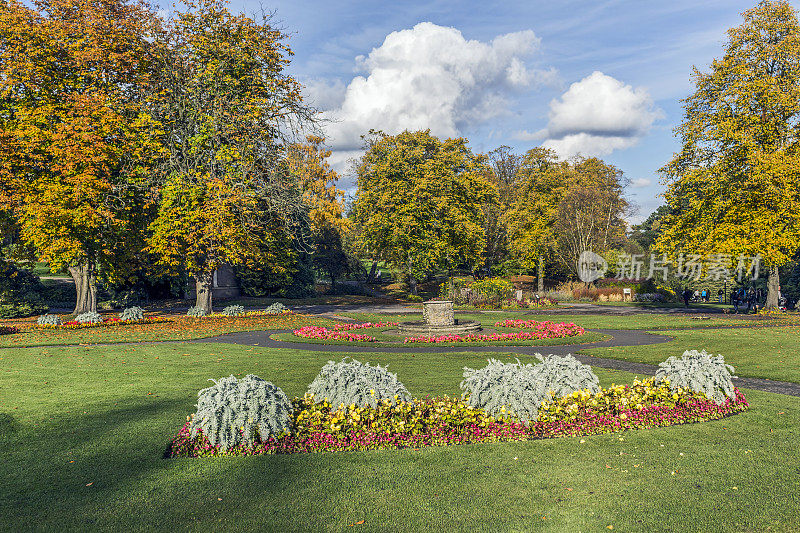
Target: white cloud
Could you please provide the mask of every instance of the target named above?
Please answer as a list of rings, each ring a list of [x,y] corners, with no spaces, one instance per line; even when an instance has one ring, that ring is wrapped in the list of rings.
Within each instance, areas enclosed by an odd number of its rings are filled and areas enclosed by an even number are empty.
[[[537,70],[527,68],[523,60],[538,49],[541,40],[530,30],[501,35],[488,42],[465,39],[459,30],[423,21],[412,28],[390,33],[381,45],[366,56],[359,56],[356,61],[365,75],[355,77],[347,87],[340,105],[329,110],[324,117],[334,121],[326,126],[329,144],[336,150],[354,150],[361,146],[361,136],[371,128],[394,134],[406,129],[413,130],[430,128],[433,134],[446,137],[458,136],[463,128],[508,113],[508,95],[533,85],[551,83],[557,76],[554,70]]]
[[[312,106],[320,110],[331,109],[339,106],[344,99],[346,88],[345,84],[339,79],[331,80],[327,80],[312,78],[303,81],[304,87],[304,99]]]
[[[654,105],[652,99],[646,89],[633,87],[597,71],[575,83],[558,99],[551,100],[548,126],[546,130],[544,147],[553,149],[563,157],[575,155],[597,156],[633,146],[648,133],[653,122],[664,115]]]
[[[631,186],[634,188],[642,188],[650,186],[652,184],[652,180],[648,178],[636,178],[631,181]]]

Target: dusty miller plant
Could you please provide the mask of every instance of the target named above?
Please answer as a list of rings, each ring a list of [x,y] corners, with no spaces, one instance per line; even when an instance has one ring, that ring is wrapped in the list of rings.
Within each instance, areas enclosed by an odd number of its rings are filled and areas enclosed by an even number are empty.
[[[374,366],[354,360],[348,361],[347,357],[338,363],[329,361],[310,385],[307,392],[314,395],[316,401],[322,401],[326,398],[334,407],[343,404],[347,406],[351,405],[376,407],[380,400],[390,400],[393,404],[397,401],[411,401],[411,396],[405,387],[397,378],[395,374],[389,372],[386,367]]]
[[[38,317],[37,322],[38,325],[62,325],[62,320],[58,315],[52,314],[45,314]]]
[[[187,314],[187,316],[194,317],[202,317],[206,316],[206,312],[202,307],[198,306],[192,306],[188,309]]]
[[[79,323],[89,323],[94,324],[103,322],[102,316],[98,313],[93,311],[88,311],[90,312],[82,313],[75,317],[75,321]]]
[[[269,306],[265,309],[265,313],[269,315],[277,315],[282,313],[288,309],[280,302],[275,302]]]
[[[199,430],[208,438],[211,444],[226,450],[239,444],[252,445],[258,441],[263,442],[272,437],[276,438],[290,432],[293,412],[292,403],[280,388],[254,375],[249,375],[239,380],[232,375],[215,381],[214,385],[198,392],[197,410],[191,421],[191,435],[195,438]]]
[[[222,314],[229,317],[234,317],[242,315],[245,313],[245,308],[241,305],[233,305],[223,308]]]
[[[553,355],[543,356],[537,352],[536,356],[542,363],[534,365],[520,363],[506,363],[490,358],[486,367],[480,369],[464,368],[463,379],[460,386],[471,406],[483,409],[492,416],[499,416],[503,414],[512,414],[524,421],[536,420],[541,403],[553,396],[562,397],[576,391],[586,389],[592,392],[599,392],[599,380],[588,365],[583,365],[570,355],[562,357]]]
[[[135,321],[143,319],[143,308],[136,306],[135,306],[124,309],[119,318],[123,321]]]
[[[682,388],[700,392],[720,405],[725,402],[726,397],[735,398],[733,379],[734,366],[726,364],[722,355],[715,356],[704,351],[686,350],[680,358],[672,356],[660,364],[655,376],[656,380],[668,380],[671,391]]]

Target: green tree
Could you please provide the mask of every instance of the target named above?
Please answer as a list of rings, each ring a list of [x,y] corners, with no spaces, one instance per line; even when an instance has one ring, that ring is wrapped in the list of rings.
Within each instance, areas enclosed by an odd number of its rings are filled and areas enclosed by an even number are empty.
[[[289,133],[299,130],[313,119],[313,111],[303,104],[299,83],[286,72],[291,51],[284,43],[286,35],[271,26],[268,17],[257,21],[246,16],[231,14],[222,0],[201,0],[187,3],[187,12],[178,13],[161,38],[161,58],[158,90],[150,97],[150,105],[164,125],[166,153],[156,176],[155,188],[159,191],[159,211],[150,228],[149,250],[156,255],[161,266],[172,271],[184,269],[196,280],[196,305],[210,313],[212,306],[212,282],[214,270],[223,264],[255,266],[271,269],[276,275],[287,274],[293,263],[287,263],[286,243],[296,241],[285,237],[307,224],[308,213],[297,178],[290,172],[286,148],[295,140]]]
[[[798,150],[800,115],[800,29],[794,9],[786,1],[762,1],[755,8],[745,12],[743,24],[729,30],[723,57],[712,62],[710,72],[694,71],[695,92],[684,101],[685,119],[676,132],[681,139],[682,148],[662,170],[668,189],[665,195],[670,211],[664,218],[657,246],[667,253],[729,254],[733,257],[760,255],[769,272],[767,308],[778,304],[779,267],[791,260],[800,245],[800,157]]]
[[[669,207],[665,205],[660,205],[654,212],[649,215],[647,219],[640,224],[632,226],[629,238],[640,246],[643,251],[647,251],[651,249],[660,235],[664,217],[669,213]]]
[[[473,268],[480,264],[486,241],[484,230],[485,221],[484,206],[496,196],[496,190],[485,177],[488,171],[484,158],[471,153],[464,138],[439,140],[428,131],[406,132],[393,136],[379,134],[368,142],[367,149],[358,166],[358,188],[353,206],[352,219],[360,226],[359,237],[364,247],[397,269],[408,274],[411,291],[416,294],[416,282],[434,270],[462,266]]]

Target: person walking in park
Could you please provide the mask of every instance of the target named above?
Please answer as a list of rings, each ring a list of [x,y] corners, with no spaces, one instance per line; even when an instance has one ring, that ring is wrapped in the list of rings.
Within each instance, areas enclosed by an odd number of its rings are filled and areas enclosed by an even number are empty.
[[[685,289],[682,294],[684,300],[685,306],[687,309],[689,307],[689,303],[691,296],[692,298],[693,293],[689,288],[685,288]]]

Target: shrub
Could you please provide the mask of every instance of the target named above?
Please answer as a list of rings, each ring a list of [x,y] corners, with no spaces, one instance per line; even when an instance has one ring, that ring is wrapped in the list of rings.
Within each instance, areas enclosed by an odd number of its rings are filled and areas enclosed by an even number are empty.
[[[245,312],[244,306],[240,305],[233,305],[223,308],[222,314],[229,317],[234,317],[243,315]]]
[[[472,407],[479,408],[494,416],[512,414],[524,421],[536,420],[539,407],[546,396],[547,391],[543,381],[537,380],[533,365],[519,362],[506,364],[494,359],[488,359],[488,365],[480,369],[464,367],[463,380],[460,384],[464,396]]]
[[[207,315],[206,311],[201,307],[197,306],[191,306],[188,310],[187,312],[187,316],[194,317],[203,317]]]
[[[423,299],[421,296],[413,294],[409,294],[406,299],[411,302],[415,302],[418,303],[423,301]]]
[[[135,321],[142,320],[144,316],[142,307],[134,306],[125,309],[119,316],[122,321]]]
[[[58,315],[52,314],[45,314],[38,317],[37,322],[38,325],[49,325],[56,326],[62,324],[62,320]]]
[[[103,318],[99,313],[92,311],[75,316],[74,322],[81,324],[95,324],[103,322]]]
[[[513,285],[509,280],[502,278],[489,278],[484,280],[476,281],[470,286],[470,290],[485,299],[494,299],[492,298],[505,299],[510,298],[514,289]]]
[[[239,381],[232,375],[214,382],[214,385],[198,392],[197,412],[191,416],[191,436],[195,438],[200,430],[212,445],[227,450],[239,444],[251,445],[257,442],[264,442],[272,437],[278,438],[290,432],[293,412],[292,404],[280,388],[254,375],[248,375]]]
[[[393,403],[399,401],[408,401],[412,399],[404,385],[397,379],[396,375],[389,372],[386,367],[374,366],[354,360],[348,361],[346,357],[339,363],[330,361],[323,367],[318,375],[309,386],[307,393],[313,395],[317,401],[326,400],[334,406],[343,405],[347,406],[351,405],[376,407],[380,401],[387,400]]]
[[[15,334],[20,332],[19,328],[15,326],[0,326],[0,335],[6,335]]]
[[[0,318],[19,318],[32,316],[49,311],[43,296],[44,286],[36,275],[30,269],[22,268],[12,261],[0,258]]]
[[[278,315],[288,311],[288,308],[279,302],[275,302],[268,306],[265,310],[265,314],[272,315]]]
[[[680,358],[672,356],[660,364],[655,376],[656,380],[667,380],[671,389],[676,390],[684,388],[700,392],[720,405],[725,402],[725,397],[735,398],[734,386],[732,382],[734,367],[725,363],[721,355],[714,356],[704,351],[686,350]]]
[[[464,368],[464,379],[459,386],[469,398],[470,405],[486,410],[490,414],[498,416],[509,411],[524,421],[536,420],[539,408],[543,401],[568,395],[576,391],[587,390],[591,392],[599,392],[599,380],[588,365],[584,365],[570,355],[562,357],[553,355],[543,356],[537,353],[536,357],[542,362],[536,365],[524,364],[520,362],[506,364],[494,359],[489,359],[489,364],[481,369]]]

